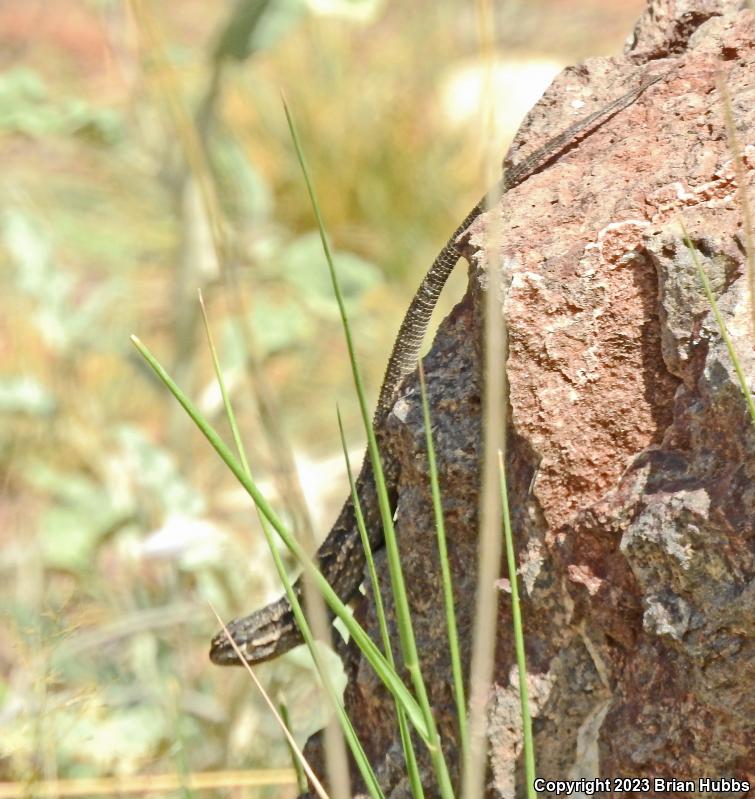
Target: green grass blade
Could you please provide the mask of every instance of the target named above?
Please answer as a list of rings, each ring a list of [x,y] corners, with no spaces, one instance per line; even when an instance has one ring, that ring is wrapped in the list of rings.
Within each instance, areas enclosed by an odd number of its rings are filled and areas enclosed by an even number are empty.
[[[299,543],[293,536],[259,490],[255,482],[246,472],[217,432],[207,421],[181,389],[176,384],[146,346],[135,336],[130,336],[134,345],[159,378],[173,395],[250,496],[269,523],[303,567],[308,569],[331,610],[343,623],[385,686],[401,703],[409,719],[425,742],[432,740],[430,731],[425,722],[425,717],[416,700],[391,668],[385,657],[342,602]]]
[[[389,632],[372,551],[350,463],[340,411],[337,407],[337,416],[339,431],[357,523],[368,566],[382,642],[386,657],[391,666],[395,668],[395,663],[391,646]],[[413,797],[419,799],[424,796],[415,753],[405,714],[400,705],[396,703],[397,720]]]
[[[319,653],[317,644],[306,620],[301,605],[294,591],[268,525],[262,525],[267,530],[268,542],[276,568],[290,600],[296,621],[306,644],[313,657],[317,670],[338,717],[343,733],[372,799],[385,799],[384,795],[369,761],[343,705],[334,689],[327,670],[323,665]]]
[[[199,289],[198,298],[206,336],[216,378],[221,392],[221,396],[232,435],[243,469],[251,479],[251,470],[248,462],[233,408],[226,387],[210,327],[202,293]],[[263,516],[259,520],[263,522]]]
[[[306,793],[308,789],[306,777],[303,768],[296,751],[287,739],[286,741],[288,746],[292,763],[296,776],[297,791],[300,795]],[[286,703],[282,701],[278,705],[279,714],[286,729],[291,730],[291,724]]]
[[[340,409],[336,409],[340,437],[355,515],[363,549],[365,553],[375,604],[376,616],[378,620],[385,655],[390,665],[396,667],[391,646],[387,621],[372,551],[360,502],[358,496],[347,448]]]
[[[292,607],[299,628],[313,658],[317,671],[341,726],[341,731],[345,737],[371,796],[375,799],[384,799],[377,779],[334,687],[328,671],[323,665],[315,638],[307,621],[274,541],[269,524],[257,507],[257,513],[277,570]],[[201,293],[199,299],[205,330],[216,376],[236,447],[246,475],[251,481],[252,477],[230,398],[227,392]],[[351,795],[349,769],[342,737],[336,727],[326,739],[331,748],[326,761],[327,771],[336,796],[347,797]],[[290,745],[290,735],[286,735]]]
[[[422,677],[402,570],[391,510],[375,434],[367,408],[363,384],[358,366],[350,328],[322,216],[295,125],[289,109],[284,99],[284,107],[291,136],[302,171],[317,224],[342,322],[360,409],[368,441],[368,449],[374,472],[378,498],[384,530],[390,576],[403,659],[410,676],[429,734],[428,747],[438,783],[439,792],[443,799],[453,799],[453,791],[424,681]]]
[[[448,557],[446,534],[432,431],[428,398],[424,370],[420,361],[419,366],[420,384],[430,480],[443,588],[447,630],[451,660],[451,664],[454,687],[454,696],[459,723],[459,736],[463,763],[467,761],[469,745],[466,709],[466,703],[453,593],[453,586]]]
[[[506,557],[511,588],[511,600],[514,640],[517,664],[522,722],[526,790],[528,799],[537,799],[534,784],[536,773],[531,714],[529,708],[526,662],[523,629],[519,599],[517,573],[517,563],[514,549],[509,507],[507,485],[502,453],[499,451],[499,463],[500,485]]]
[[[678,220],[685,244],[689,251],[698,273],[703,289],[716,321],[721,335],[733,364],[739,383],[749,411],[752,423],[755,424],[755,401],[749,388],[745,374],[730,337],[724,321],[719,309],[707,276],[683,222],[680,217]]]

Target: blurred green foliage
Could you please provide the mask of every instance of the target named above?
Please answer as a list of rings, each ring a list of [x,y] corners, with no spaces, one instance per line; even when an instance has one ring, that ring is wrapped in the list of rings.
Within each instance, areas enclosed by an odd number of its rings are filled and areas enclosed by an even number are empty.
[[[281,88],[295,112],[337,254],[337,265],[367,378],[375,393],[394,332],[423,267],[480,192],[479,141],[467,131],[448,128],[440,108],[442,80],[455,62],[476,55],[475,20],[470,4],[365,0],[241,0],[210,5],[194,0],[141,4],[165,43],[156,53],[138,17],[118,0],[13,0],[0,6],[0,311],[0,781],[287,765],[287,748],[244,673],[211,667],[205,655],[214,627],[208,600],[226,617],[252,609],[278,593],[251,505],[132,352],[127,335],[138,332],[222,427],[220,406],[194,303],[198,286],[204,293],[255,472],[275,491],[281,452],[271,451],[248,370],[250,346],[269,383],[275,408],[296,449],[314,460],[339,450],[333,405],[339,400],[350,435],[360,438],[338,318],[320,246],[281,110]],[[295,652],[258,670],[275,699],[285,699],[300,741],[322,723],[319,695],[306,655]],[[228,236],[227,262],[218,262],[203,201],[169,103],[180,103],[197,131]],[[315,511],[322,534],[347,486],[326,477],[307,492],[322,498]],[[517,6],[519,30],[538,18],[559,30],[558,13],[536,3]],[[230,284],[243,294],[249,327],[240,324]],[[610,17],[620,33],[629,23]],[[164,60],[176,80],[165,81]]]
[[[70,98],[60,101],[50,91],[42,76],[32,69],[20,67],[10,70],[0,77],[0,128],[4,131],[42,137],[50,135],[72,135],[85,137],[93,143],[114,144],[121,136],[123,132],[121,116],[115,109],[99,108],[79,98]]]

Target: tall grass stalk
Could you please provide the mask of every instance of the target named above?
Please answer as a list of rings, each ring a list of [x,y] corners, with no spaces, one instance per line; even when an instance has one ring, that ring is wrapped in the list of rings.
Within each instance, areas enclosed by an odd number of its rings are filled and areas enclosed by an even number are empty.
[[[477,566],[477,587],[469,681],[469,747],[463,770],[462,799],[477,799],[483,795],[486,769],[488,700],[493,678],[495,649],[497,634],[497,581],[500,572],[502,549],[500,496],[498,488],[497,453],[506,449],[505,436],[508,404],[505,368],[507,351],[506,333],[502,311],[502,289],[499,254],[496,247],[501,221],[494,211],[488,217],[485,236],[485,257],[488,286],[485,294],[484,327],[483,455],[479,509],[480,515]],[[477,0],[477,10],[481,50],[486,61],[488,76],[485,93],[488,122],[491,126],[496,98],[492,90],[495,53],[495,20],[491,0]],[[488,156],[485,160],[485,183],[494,187],[486,196],[486,208],[496,209],[500,200],[498,185],[499,168],[498,147],[488,146]]]
[[[314,189],[295,125],[289,109],[284,99],[283,103],[291,136],[302,171],[315,216],[342,322],[361,413],[367,436],[369,454],[373,468],[384,531],[392,591],[394,600],[403,660],[409,674],[429,733],[428,748],[438,784],[439,795],[445,799],[452,799],[453,793],[450,777],[432,712],[426,687],[422,676],[393,522],[393,516],[389,501],[375,434],[367,408],[363,384],[357,362],[349,323],[335,269],[326,231]]]
[[[327,669],[323,666],[318,647],[302,611],[301,606],[290,582],[268,523],[257,507],[257,514],[277,570],[295,614],[299,627],[311,653],[324,687],[348,740],[356,761],[372,795],[381,796],[379,786],[376,794],[372,790],[378,785],[375,776],[352,726],[338,697]],[[336,797],[347,799],[351,796],[349,772],[343,738],[337,726],[329,722],[326,726],[327,741],[326,764],[327,772]],[[206,334],[215,372],[235,445],[247,477],[252,480],[251,472],[230,398],[226,389],[201,292],[199,292],[199,301]],[[234,650],[239,653],[236,644],[232,642]],[[315,592],[316,588],[312,586],[311,591]]]
[[[460,748],[463,762],[469,757],[469,744],[466,708],[466,701],[456,619],[452,580],[448,555],[445,526],[434,445],[432,435],[431,421],[424,370],[421,361],[418,365],[428,461],[428,468],[431,488],[443,588],[447,630],[454,689],[454,698],[458,715]]]
[[[391,666],[395,668],[395,664],[386,616],[372,550],[363,514],[354,479],[347,447],[340,411],[337,407],[337,417],[340,436],[357,524],[369,571],[378,622],[385,655]],[[405,713],[398,702],[396,702],[397,721],[413,797],[418,799],[424,795],[415,753]]]
[[[477,590],[475,607],[473,641],[470,670],[469,739],[468,757],[465,762],[462,795],[463,799],[477,799],[482,796],[486,769],[487,715],[489,693],[492,684],[497,633],[497,613],[498,591],[496,584],[500,571],[502,553],[501,514],[497,459],[497,451],[505,451],[506,388],[505,383],[505,346],[500,292],[501,282],[497,254],[488,250],[486,259],[488,280],[485,313],[485,381],[483,411],[483,458],[477,567]],[[491,199],[488,207],[495,207],[495,200]],[[489,230],[487,239],[496,238]]]
[[[347,473],[352,501],[354,506],[356,520],[370,576],[376,612],[384,650],[386,658],[391,665],[395,665],[390,639],[386,615],[378,580],[372,549],[367,531],[363,513],[357,491],[347,447],[340,409],[337,407],[337,417],[339,432]]]
[[[529,707],[526,661],[523,628],[519,599],[516,556],[514,547],[508,499],[508,493],[503,453],[499,451],[499,466],[500,486],[506,554],[511,590],[511,604],[515,651],[517,663],[521,713],[526,789],[527,799],[537,799],[534,784],[536,773],[531,713]]]
[[[732,362],[753,424],[755,424],[755,403],[745,373],[730,337],[724,321],[719,309],[707,276],[682,219],[678,218],[679,223],[685,244],[689,251],[698,273],[706,297],[718,326],[720,333]]]

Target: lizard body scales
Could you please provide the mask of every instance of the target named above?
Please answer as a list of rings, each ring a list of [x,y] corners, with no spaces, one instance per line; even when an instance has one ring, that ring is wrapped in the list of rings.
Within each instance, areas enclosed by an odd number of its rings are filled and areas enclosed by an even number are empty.
[[[384,432],[385,422],[393,406],[398,388],[404,377],[415,369],[421,346],[433,311],[446,281],[462,254],[459,241],[475,219],[485,211],[486,200],[484,196],[467,215],[441,250],[423,279],[406,312],[393,347],[379,395],[373,423],[379,445]],[[232,621],[227,627],[247,660],[254,665],[279,656],[303,641],[286,596],[246,617]],[[349,497],[317,554],[319,568],[343,602],[355,595],[363,579],[365,560],[357,527],[353,503]],[[647,79],[634,89],[575,123],[518,163],[505,169],[496,190],[504,194],[548,166],[575,143],[635,101],[646,89],[664,77],[663,73]],[[364,514],[371,545],[376,549],[384,543],[371,460],[366,454],[356,484],[356,490]],[[212,640],[210,655],[213,662],[222,665],[239,664],[239,659],[223,631]],[[386,483],[392,504],[395,500],[397,479],[396,466],[389,460],[384,466]],[[301,582],[297,581],[295,588],[301,597]]]

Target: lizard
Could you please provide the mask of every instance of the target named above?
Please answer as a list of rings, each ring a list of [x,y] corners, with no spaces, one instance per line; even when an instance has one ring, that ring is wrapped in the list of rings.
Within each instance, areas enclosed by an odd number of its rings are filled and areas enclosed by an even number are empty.
[[[373,426],[379,445],[385,435],[386,421],[394,405],[398,390],[404,378],[416,368],[420,349],[432,314],[447,279],[462,255],[462,242],[469,227],[486,209],[487,193],[470,211],[445,244],[426,273],[405,314],[390,355],[374,413]],[[645,90],[665,77],[667,73],[661,73],[646,79],[633,89],[576,122],[514,165],[504,164],[503,174],[495,190],[501,196],[548,167],[585,137],[634,102]],[[246,617],[233,620],[226,626],[248,663],[257,664],[278,657],[303,641],[286,595]],[[343,602],[347,602],[354,598],[364,578],[365,557],[358,530],[353,502],[349,497],[316,555],[320,570]],[[364,516],[370,544],[376,550],[383,545],[383,534],[371,460],[366,452],[355,487]],[[222,630],[211,640],[210,659],[218,665],[240,664],[238,656]],[[397,467],[391,460],[384,460],[383,467],[390,500],[394,506],[398,479]],[[300,578],[294,587],[300,598],[302,590]]]

